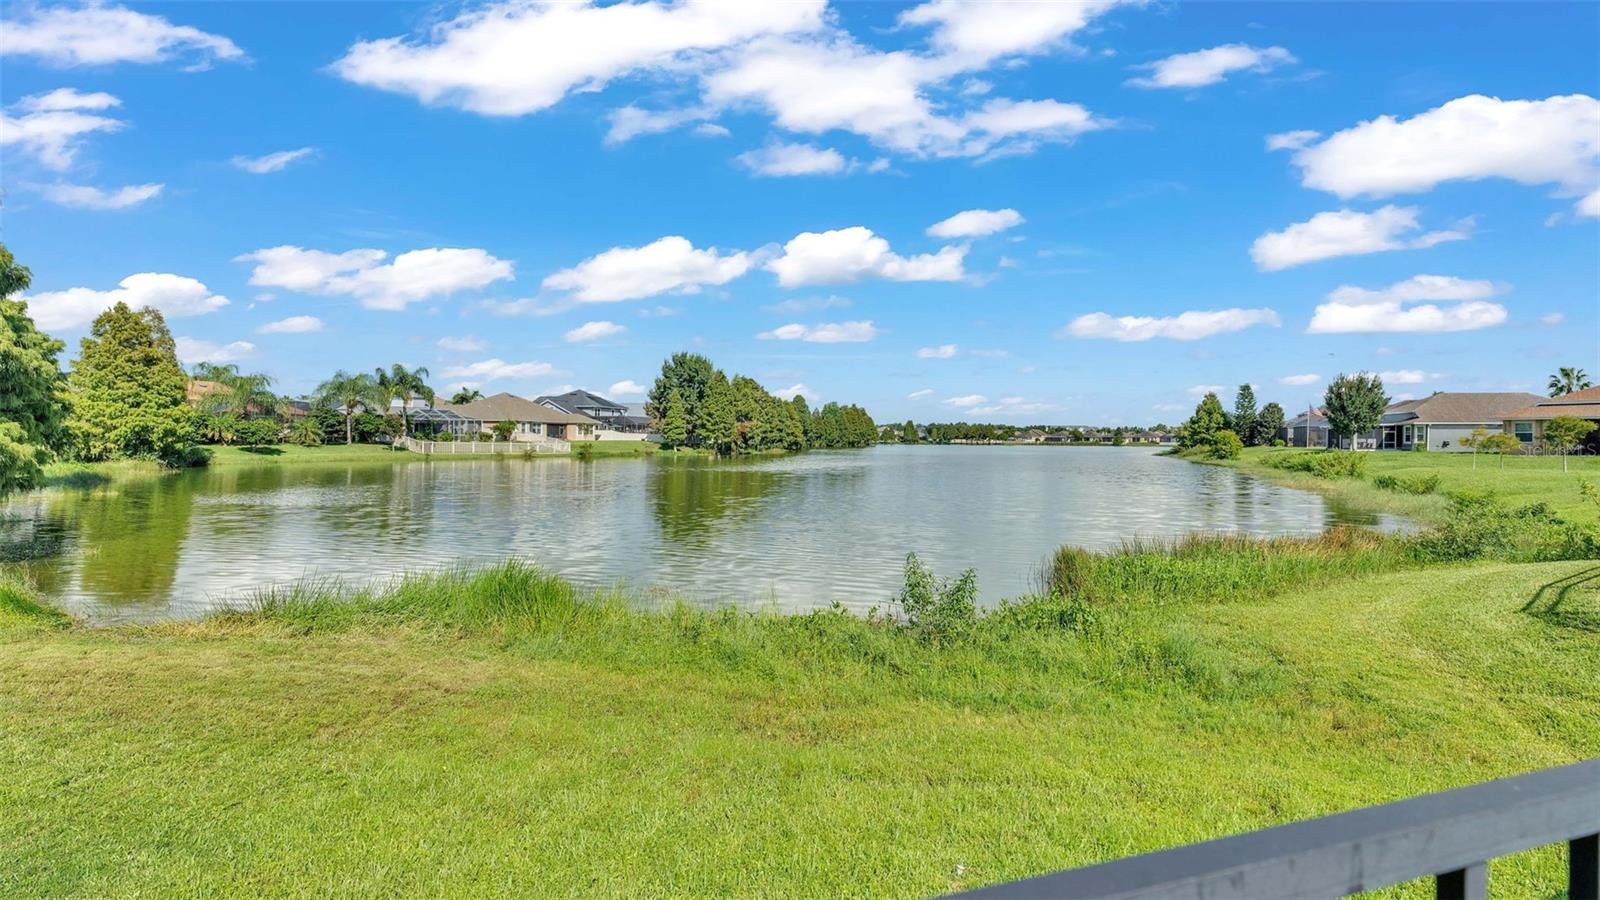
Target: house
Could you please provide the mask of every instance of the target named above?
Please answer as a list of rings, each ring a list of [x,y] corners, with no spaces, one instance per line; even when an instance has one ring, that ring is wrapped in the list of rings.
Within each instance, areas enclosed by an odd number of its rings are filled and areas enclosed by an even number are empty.
[[[650,421],[641,408],[636,411],[623,404],[616,403],[591,392],[579,389],[558,395],[547,395],[536,398],[534,402],[559,411],[583,416],[598,422],[605,430],[628,433],[643,433],[650,430]]]
[[[1029,428],[1015,434],[1012,440],[1016,442],[1025,443],[1040,443],[1044,441],[1046,437],[1046,432],[1037,428]]]
[[[1283,431],[1278,435],[1288,446],[1308,448],[1326,448],[1329,442],[1329,428],[1325,410],[1320,407],[1314,407],[1303,412],[1286,422]]]
[[[1503,430],[1516,436],[1524,445],[1525,449],[1530,449],[1542,442],[1544,429],[1550,420],[1560,416],[1569,416],[1594,422],[1600,425],[1600,387],[1593,387],[1552,398],[1538,398],[1533,402],[1502,414]],[[1589,433],[1581,445],[1584,453],[1600,453],[1600,428]]]
[[[562,410],[508,393],[500,393],[462,404],[437,404],[435,411],[458,417],[460,421],[450,420],[449,430],[460,428],[470,434],[491,431],[498,422],[511,421],[516,425],[510,440],[528,442],[547,437],[571,441],[593,440],[600,422],[587,416]]]
[[[1462,446],[1461,439],[1470,436],[1474,430],[1500,431],[1507,413],[1521,410],[1541,400],[1537,395],[1520,392],[1438,392],[1428,397],[1391,404],[1384,412],[1378,428],[1370,436],[1376,449],[1389,450],[1423,449],[1439,452],[1470,452],[1471,448]]]

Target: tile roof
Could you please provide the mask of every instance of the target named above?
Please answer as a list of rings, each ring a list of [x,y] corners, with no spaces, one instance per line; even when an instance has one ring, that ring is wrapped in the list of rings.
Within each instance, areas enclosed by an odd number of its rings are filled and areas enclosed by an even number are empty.
[[[1569,393],[1555,398],[1539,398],[1535,403],[1507,412],[1504,418],[1513,419],[1543,419],[1566,415],[1581,418],[1600,418],[1600,386]]]

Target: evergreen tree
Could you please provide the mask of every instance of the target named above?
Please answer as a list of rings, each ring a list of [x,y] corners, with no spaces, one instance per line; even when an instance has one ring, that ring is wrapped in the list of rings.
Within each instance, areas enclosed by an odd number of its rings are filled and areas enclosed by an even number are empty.
[[[1270,402],[1261,409],[1257,422],[1257,443],[1265,445],[1272,445],[1275,441],[1279,440],[1285,426],[1285,413],[1281,405],[1275,402]]]
[[[1375,374],[1359,373],[1352,376],[1341,374],[1327,388],[1324,404],[1330,432],[1337,437],[1350,437],[1352,450],[1358,435],[1371,431],[1380,423],[1383,412],[1390,402],[1385,394],[1381,379]]]
[[[908,443],[916,443],[918,439],[915,423],[911,420],[907,420],[902,428],[901,437],[902,441]]]
[[[667,447],[677,448],[687,443],[689,432],[686,406],[681,395],[676,389],[672,389],[666,398],[659,425],[659,430]]]
[[[737,435],[737,420],[732,386],[721,371],[714,371],[712,377],[706,386],[700,407],[698,421],[690,419],[701,443],[719,455],[726,455],[734,452]]]
[[[0,493],[37,486],[41,476],[41,465],[53,451],[61,448],[64,438],[66,380],[59,367],[58,356],[64,345],[36,329],[24,301],[8,299],[28,287],[31,281],[30,270],[17,264],[6,246],[0,244]]]
[[[686,443],[696,447],[700,442],[698,430],[702,415],[701,407],[715,371],[709,360],[702,355],[680,352],[663,362],[661,371],[647,395],[646,411],[659,428],[663,418],[666,403],[671,392],[677,390],[684,405],[689,434]]]
[[[135,311],[120,302],[93,320],[89,335],[84,338],[69,382],[72,389],[69,428],[80,457],[89,460],[116,458],[152,458],[174,463],[183,458],[193,443],[193,415],[185,400],[187,379],[176,358],[175,343],[160,312],[148,307]]]
[[[1217,433],[1225,429],[1226,417],[1222,406],[1215,393],[1207,393],[1197,406],[1195,412],[1187,422],[1181,427],[1180,446],[1186,449],[1201,447],[1209,447],[1215,440]]]
[[[1244,446],[1254,446],[1260,443],[1258,414],[1256,400],[1252,385],[1245,383],[1238,387],[1233,413],[1230,420],[1231,427]]]

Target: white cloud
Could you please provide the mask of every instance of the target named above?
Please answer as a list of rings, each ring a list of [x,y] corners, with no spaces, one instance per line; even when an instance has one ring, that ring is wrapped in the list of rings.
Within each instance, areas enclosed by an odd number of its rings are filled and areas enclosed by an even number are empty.
[[[432,248],[405,252],[386,264],[387,252],[375,249],[359,249],[337,254],[285,245],[260,250],[234,258],[238,262],[255,262],[249,284],[330,296],[351,296],[368,309],[403,310],[408,304],[484,287],[495,282],[512,278],[513,263],[497,258],[480,249]]]
[[[1137,67],[1151,72],[1149,76],[1133,78],[1128,81],[1129,85],[1147,88],[1190,88],[1220,83],[1229,73],[1245,70],[1265,73],[1278,66],[1296,63],[1296,58],[1287,50],[1281,47],[1258,48],[1235,43],[1193,52],[1176,54],[1155,62]]]
[[[1026,219],[1015,209],[1006,208],[998,210],[975,209],[959,212],[929,227],[926,233],[934,237],[945,239],[972,238],[990,235],[1022,224]]]
[[[1417,208],[1388,205],[1369,214],[1347,209],[1318,213],[1306,222],[1294,224],[1280,232],[1262,234],[1252,245],[1250,253],[1258,268],[1265,271],[1276,271],[1310,262],[1337,257],[1403,249],[1424,249],[1444,242],[1468,239],[1472,220],[1463,221],[1450,230],[1435,231],[1409,237],[1407,235],[1420,229]]]
[[[947,398],[943,402],[947,405],[960,409],[968,409],[978,406],[987,402],[987,397],[980,394],[971,394]]]
[[[668,110],[649,110],[631,104],[612,111],[608,116],[610,126],[603,141],[609,146],[619,145],[639,136],[669,131],[688,123],[705,119],[711,112],[700,108]],[[722,128],[711,123],[703,123],[696,131],[704,136],[706,128]]]
[[[1304,145],[1294,153],[1293,162],[1301,169],[1303,185],[1345,197],[1425,192],[1446,181],[1504,178],[1526,185],[1554,184],[1563,196],[1582,196],[1600,186],[1600,101],[1585,95],[1554,96],[1543,100],[1507,100],[1470,94],[1405,120],[1386,115],[1335,133],[1318,143]]]
[[[917,358],[926,359],[949,359],[955,357],[958,352],[957,344],[944,344],[933,347],[924,347],[917,350],[916,354]]]
[[[1227,389],[1224,385],[1210,384],[1197,384],[1186,389],[1186,393],[1191,397],[1196,398],[1202,398],[1207,394],[1216,394],[1220,396],[1226,393]]]
[[[625,331],[625,327],[616,323],[608,321],[590,321],[566,332],[563,340],[568,343],[577,343],[593,341],[617,335]]]
[[[492,358],[469,364],[449,367],[443,370],[441,377],[448,378],[471,379],[478,383],[501,379],[534,378],[552,373],[554,369],[551,364],[543,362],[510,363],[498,358]]]
[[[31,315],[40,328],[50,331],[74,328],[89,324],[97,316],[120,301],[135,309],[147,306],[154,307],[168,317],[199,315],[212,312],[228,304],[227,297],[214,294],[201,282],[193,278],[163,273],[139,273],[124,278],[115,289],[103,291],[80,287],[62,291],[44,292],[26,297]]]
[[[1278,314],[1270,308],[1230,308],[1221,310],[1187,311],[1175,316],[1158,317],[1148,316],[1112,316],[1101,311],[1076,317],[1063,330],[1061,335],[1087,339],[1108,339],[1129,342],[1136,342],[1159,338],[1188,341],[1263,325],[1276,327],[1282,324]]]
[[[641,397],[648,393],[650,387],[630,379],[626,379],[613,384],[608,388],[606,393],[608,397]]]
[[[647,318],[658,318],[675,316],[683,312],[680,308],[665,306],[656,306],[638,310],[637,315]]]
[[[994,403],[968,407],[965,411],[972,414],[1008,416],[1013,417],[1017,416],[1034,415],[1057,408],[1055,405],[1038,401],[1030,401],[1021,396],[1001,397]]]
[[[1432,373],[1414,369],[1386,371],[1378,373],[1380,379],[1386,384],[1419,384],[1437,380],[1445,376],[1441,373]]]
[[[773,395],[786,401],[792,401],[797,395],[805,398],[809,404],[814,404],[820,399],[819,395],[803,383],[798,383],[788,387],[775,391]]]
[[[1348,285],[1337,288],[1315,310],[1307,333],[1373,333],[1392,332],[1433,333],[1475,330],[1504,324],[1508,316],[1505,306],[1486,300],[1501,291],[1493,282],[1432,275],[1420,275],[1380,290],[1371,290]]]
[[[263,325],[257,329],[257,333],[264,334],[290,334],[318,332],[323,329],[323,321],[315,316],[305,315],[297,315]]]
[[[1311,142],[1321,137],[1321,133],[1314,130],[1305,130],[1301,129],[1269,135],[1266,139],[1266,147],[1268,151],[1293,150],[1299,150]]]
[[[470,336],[462,337],[452,337],[446,336],[438,339],[436,345],[441,349],[458,352],[479,352],[487,348],[487,343]]]
[[[176,354],[181,363],[191,366],[203,362],[222,365],[238,362],[254,353],[255,346],[247,341],[236,341],[221,345],[195,338],[180,336],[175,338]]]
[[[266,174],[281,171],[293,162],[312,156],[317,150],[312,147],[304,147],[296,149],[276,152],[257,157],[234,156],[231,161],[232,165],[244,171],[254,174]]]
[[[786,341],[795,340],[817,343],[855,343],[872,341],[880,335],[871,320],[809,325],[791,323],[757,335],[757,339]]]
[[[935,393],[933,389],[920,389],[907,395],[907,399],[912,400],[919,400],[930,396]]]
[[[898,20],[902,26],[931,26],[934,30],[931,42],[955,63],[964,66],[980,65],[997,58],[1060,47],[1076,32],[1088,26],[1094,18],[1121,4],[1124,0],[1089,0],[1067,3],[1041,3],[1028,0],[933,0],[902,13]]]
[[[727,137],[731,135],[731,131],[727,128],[721,125],[714,123],[703,123],[693,128],[693,133],[699,136],[715,138],[722,137]]]
[[[24,97],[14,105],[20,114],[15,116],[0,111],[0,145],[32,157],[42,166],[55,171],[63,171],[71,167],[86,135],[120,130],[126,124],[120,120],[93,113],[121,104],[115,96],[103,93],[84,94],[68,87],[41,94]]]
[[[571,268],[559,271],[545,278],[542,284],[547,289],[570,291],[580,302],[611,302],[643,298],[670,291],[693,293],[708,285],[722,285],[745,274],[754,262],[752,255],[741,251],[719,256],[716,248],[697,249],[683,236],[666,236],[642,247],[616,247],[589,258]]]
[[[119,210],[139,205],[161,194],[165,186],[160,183],[126,186],[111,190],[85,185],[55,183],[38,188],[48,200],[66,207],[97,210]]]
[[[1543,315],[1539,318],[1539,322],[1543,325],[1548,326],[1556,326],[1562,324],[1566,321],[1565,314],[1558,312],[1554,312]]]
[[[1317,373],[1305,373],[1285,376],[1278,378],[1279,385],[1297,386],[1301,386],[1319,383],[1322,379],[1321,375]]]
[[[782,177],[840,173],[846,169],[848,164],[843,155],[831,148],[819,148],[808,144],[775,142],[763,147],[740,154],[735,159],[757,176]]]
[[[964,278],[963,263],[966,247],[946,247],[934,254],[905,257],[893,253],[887,241],[862,225],[819,233],[803,232],[784,245],[783,254],[767,263],[766,268],[776,274],[780,285],[787,287],[818,284],[837,284],[854,282],[864,277],[875,277],[898,281],[955,281]]]
[[[247,58],[241,49],[226,37],[210,34],[192,27],[175,25],[163,17],[136,12],[124,7],[93,3],[80,7],[35,7],[24,17],[14,17],[7,21],[6,38],[1,52],[5,56],[32,56],[57,66],[105,65],[122,62],[158,63],[179,57],[190,59],[190,69],[207,68],[213,61],[241,61]]]
[[[1596,189],[1583,197],[1576,205],[1575,210],[1578,215],[1584,217],[1600,217],[1600,189]]]
[[[764,311],[796,314],[823,310],[833,308],[842,308],[852,306],[852,301],[848,298],[836,295],[818,297],[789,299],[778,303],[763,307]]]
[[[601,6],[588,2],[558,3],[505,2],[474,8],[433,26],[427,36],[417,39],[394,37],[356,42],[332,69],[347,81],[414,96],[425,103],[450,105],[486,115],[511,116],[532,113],[552,106],[571,92],[599,90],[614,78],[654,70],[680,70],[702,61],[706,52],[725,49],[765,35],[814,30],[823,25],[823,0],[769,4],[721,0],[688,0],[670,5],[657,2],[618,3]]]

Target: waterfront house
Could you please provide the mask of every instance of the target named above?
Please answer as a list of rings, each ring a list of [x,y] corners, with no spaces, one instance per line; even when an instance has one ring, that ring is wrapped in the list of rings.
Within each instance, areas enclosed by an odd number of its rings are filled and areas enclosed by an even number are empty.
[[[586,390],[579,389],[558,395],[547,395],[536,398],[534,402],[559,411],[583,416],[598,422],[603,430],[631,434],[641,434],[650,430],[650,421],[641,409],[636,412],[624,404],[620,404]]]
[[[1600,425],[1600,387],[1593,387],[1552,398],[1535,398],[1535,401],[1502,414],[1502,429],[1514,435],[1523,443],[1525,450],[1530,450],[1542,443],[1545,425],[1558,416],[1569,416],[1594,422]],[[1595,429],[1583,440],[1581,453],[1600,453],[1600,429]]]
[[[1279,436],[1291,447],[1314,448],[1327,448],[1329,441],[1329,427],[1324,408],[1315,407],[1300,413],[1288,421]]]
[[[1023,431],[1019,432],[1013,437],[1013,441],[1023,443],[1040,443],[1044,441],[1046,437],[1046,432],[1037,428],[1030,428]]]
[[[1507,414],[1528,407],[1541,399],[1537,395],[1520,392],[1438,392],[1428,397],[1394,403],[1385,410],[1378,428],[1371,436],[1376,449],[1387,450],[1424,449],[1437,452],[1470,452],[1470,448],[1461,445],[1461,440],[1480,428],[1491,432],[1500,431]]]
[[[571,441],[593,440],[600,422],[587,416],[562,410],[508,393],[500,393],[461,404],[438,404],[435,410],[458,417],[459,421],[453,421],[449,430],[461,429],[464,433],[473,434],[491,431],[498,422],[511,421],[516,425],[510,440],[528,442],[547,437]]]

